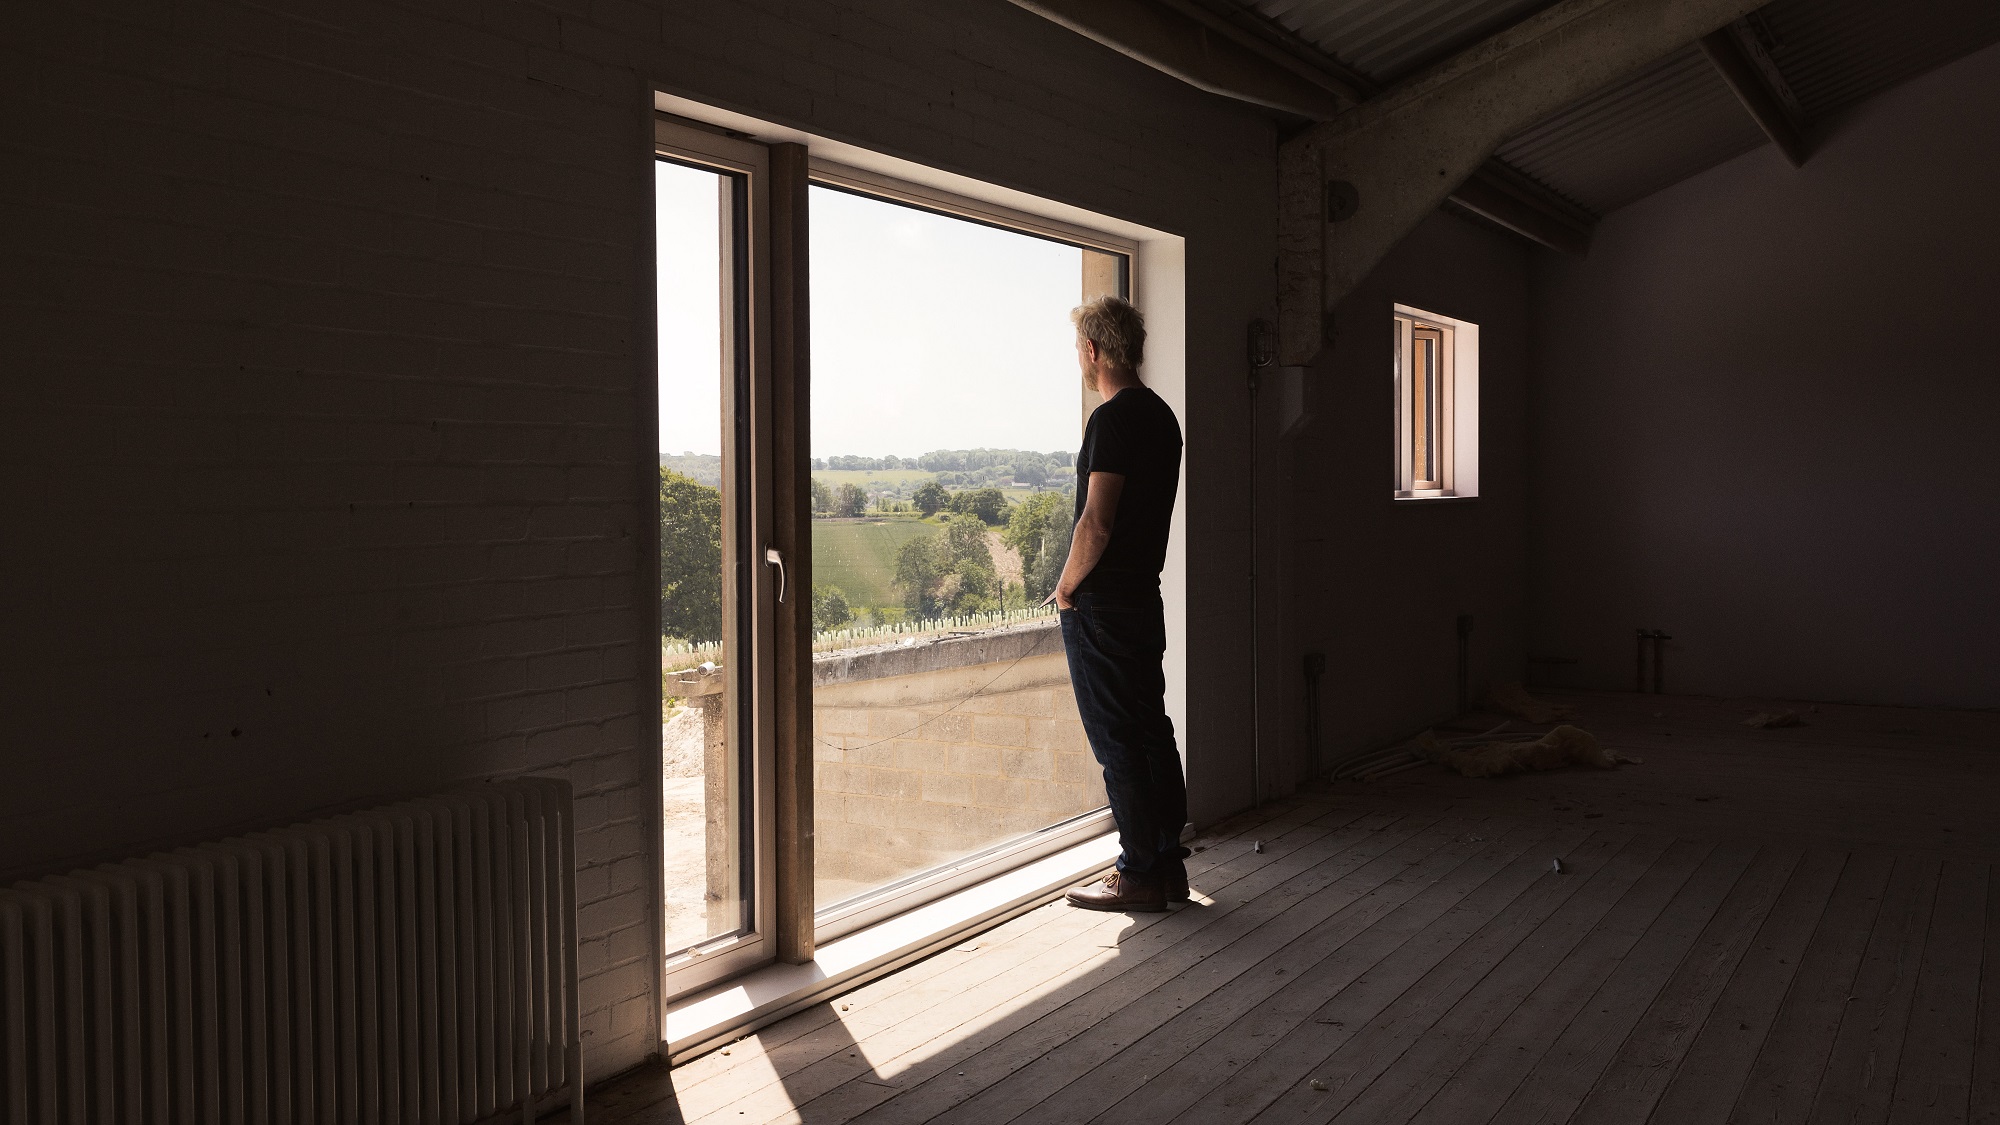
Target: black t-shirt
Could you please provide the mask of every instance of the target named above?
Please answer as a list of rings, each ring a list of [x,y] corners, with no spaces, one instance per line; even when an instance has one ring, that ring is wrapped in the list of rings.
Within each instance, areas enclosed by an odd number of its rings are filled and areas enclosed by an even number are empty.
[[[1079,591],[1108,594],[1123,590],[1156,590],[1165,558],[1183,444],[1181,431],[1172,409],[1150,388],[1138,387],[1122,390],[1099,406],[1091,415],[1077,459],[1076,515],[1080,518],[1088,501],[1089,477],[1092,472],[1114,473],[1125,477],[1108,543],[1100,561],[1078,586]]]

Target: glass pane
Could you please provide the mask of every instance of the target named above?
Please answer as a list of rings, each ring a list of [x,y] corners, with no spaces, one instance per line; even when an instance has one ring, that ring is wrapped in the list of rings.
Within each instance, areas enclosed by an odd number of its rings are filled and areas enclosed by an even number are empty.
[[[1414,340],[1416,378],[1413,385],[1417,401],[1413,411],[1416,472],[1421,481],[1427,484],[1435,480],[1431,458],[1432,454],[1434,362],[1432,340],[1420,330]]]
[[[1067,557],[1074,493],[1074,456],[1087,412],[1068,312],[1085,297],[1125,290],[1125,258],[828,188],[811,191],[813,554],[816,902],[820,910],[1106,805],[1104,788],[1078,719],[1054,610],[1039,608]]]
[[[661,667],[663,696],[665,949],[670,954],[751,926],[749,760],[738,672],[748,664],[737,592],[747,554],[740,543],[747,498],[734,405],[747,389],[747,355],[739,339],[747,320],[743,271],[735,265],[744,222],[741,177],[660,160],[656,162],[659,378]]]

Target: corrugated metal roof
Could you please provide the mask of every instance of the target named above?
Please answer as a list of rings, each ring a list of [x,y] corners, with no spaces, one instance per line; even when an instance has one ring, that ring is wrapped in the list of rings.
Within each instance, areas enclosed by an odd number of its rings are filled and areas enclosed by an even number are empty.
[[[1244,0],[1248,5],[1353,70],[1380,84],[1389,84],[1550,6],[1553,0]]]
[[[1599,216],[1767,141],[1697,47],[1688,47],[1635,75],[1589,97],[1507,141],[1495,156]]]
[[[1503,144],[1497,158],[1593,213],[1605,214],[1764,143],[1766,138],[1699,50],[1694,45],[1563,110]],[[1811,126],[1890,88],[2000,39],[2000,0],[1772,0],[1749,21]],[[1389,85],[1549,6],[1550,0],[1234,0],[1376,84]]]
[[[1760,9],[1753,20],[1770,33],[1763,44],[1810,119],[1822,119],[2000,39],[2000,2],[1987,0],[1778,0]]]

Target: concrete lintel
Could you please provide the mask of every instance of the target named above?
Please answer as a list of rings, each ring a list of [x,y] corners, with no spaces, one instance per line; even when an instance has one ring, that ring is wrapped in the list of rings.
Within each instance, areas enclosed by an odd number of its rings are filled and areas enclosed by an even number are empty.
[[[1318,121],[1339,115],[1359,98],[1359,91],[1340,92],[1340,82],[1328,74],[1306,75],[1304,66],[1279,63],[1272,54],[1251,46],[1244,35],[1168,4],[1147,0],[1012,0],[1014,4],[1205,91]]]
[[[1802,167],[1809,155],[1809,146],[1777,91],[1772,89],[1761,69],[1745,49],[1737,28],[1729,27],[1705,35],[1699,41],[1701,49],[1752,119],[1794,167]]]
[[[1742,16],[1756,6],[1755,0],[1564,0],[1338,117],[1312,126],[1280,146],[1280,364],[1306,365],[1323,345],[1325,317],[1417,223],[1445,202],[1492,154],[1501,142],[1549,114]],[[1345,183],[1341,195],[1355,202],[1341,221],[1328,222],[1328,183]]]

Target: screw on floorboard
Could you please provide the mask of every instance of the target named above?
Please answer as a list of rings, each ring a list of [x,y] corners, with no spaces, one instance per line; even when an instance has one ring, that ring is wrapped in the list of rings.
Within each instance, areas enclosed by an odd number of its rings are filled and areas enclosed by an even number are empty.
[[[1552,872],[1556,874],[1566,874],[1567,872],[1561,859],[1558,857],[1552,860]]]
[[[1264,842],[1261,840],[1256,840],[1253,844],[1253,852],[1257,854],[1262,854],[1264,850]]]

